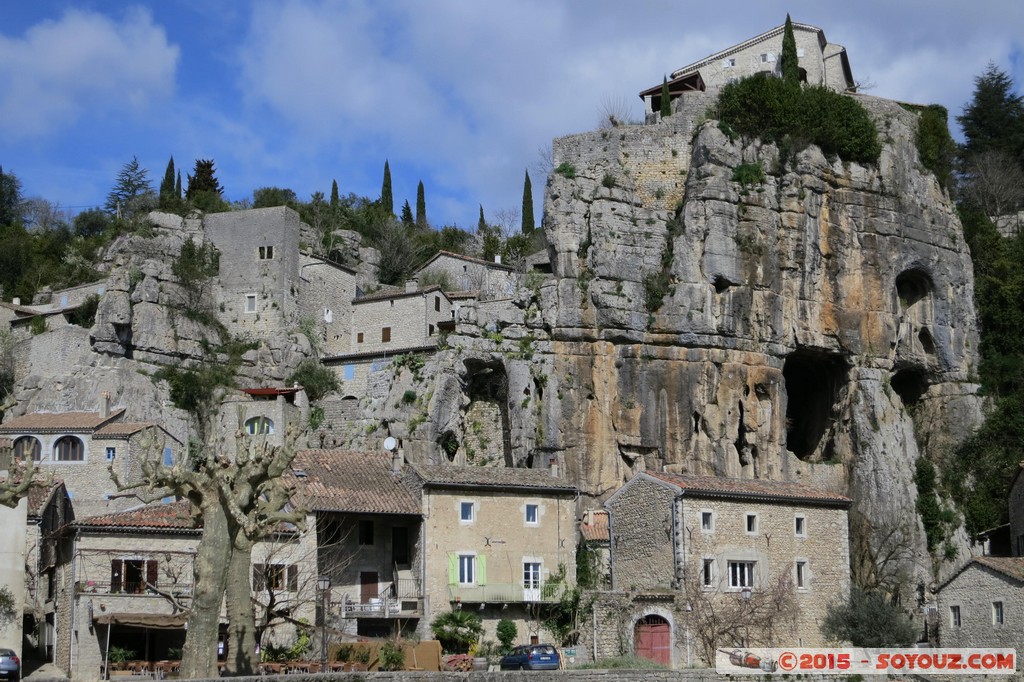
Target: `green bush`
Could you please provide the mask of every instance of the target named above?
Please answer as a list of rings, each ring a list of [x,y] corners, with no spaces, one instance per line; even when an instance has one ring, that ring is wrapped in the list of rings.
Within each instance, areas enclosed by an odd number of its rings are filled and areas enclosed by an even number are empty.
[[[471,645],[475,644],[483,630],[480,618],[470,610],[455,610],[438,615],[431,623],[431,631],[447,653],[467,653]]]
[[[928,551],[934,552],[945,539],[950,536],[958,521],[957,515],[951,510],[943,507],[936,496],[936,471],[932,462],[922,455],[916,462],[914,479],[917,489],[916,509],[921,518],[926,535]]]
[[[604,174],[602,181],[602,185],[606,188],[611,189],[615,187],[617,183],[614,175],[610,174]]]
[[[824,87],[796,87],[764,72],[724,86],[718,101],[718,115],[722,123],[741,134],[779,144],[788,151],[798,151],[809,143],[818,145],[825,154],[834,154],[845,160],[867,163],[876,162],[881,150],[876,128],[865,110],[853,99]]]
[[[496,634],[501,646],[501,655],[507,654],[511,649],[518,634],[516,625],[513,621],[506,619],[501,619],[498,623],[496,629]]]
[[[760,163],[746,163],[737,165],[733,170],[732,180],[739,183],[744,186],[754,185],[763,183],[765,178],[765,172]]]
[[[941,187],[948,188],[952,180],[953,166],[956,153],[956,145],[949,132],[947,110],[942,105],[930,105],[920,109],[918,124],[915,140],[921,163],[935,175]]]
[[[30,332],[34,335],[38,335],[47,331],[47,321],[43,315],[37,315],[32,317],[29,324]]]
[[[416,401],[417,396],[416,391],[409,389],[411,390],[407,390],[403,393],[402,400],[402,404],[410,404]]]
[[[339,390],[339,383],[333,371],[314,360],[310,359],[302,362],[288,380],[289,385],[301,385],[305,390],[310,401],[317,401],[333,391]]]
[[[574,165],[567,162],[562,162],[555,170],[555,172],[568,179],[572,179],[576,177],[576,169]]]
[[[895,605],[883,593],[876,591],[866,591],[854,587],[847,602],[829,604],[825,619],[821,626],[822,633],[828,638],[843,642],[849,642],[857,647],[892,647],[905,646],[914,642],[917,636],[917,630],[910,618],[900,607]]]
[[[405,658],[405,654],[401,647],[390,641],[386,641],[381,647],[379,651],[379,669],[383,671],[397,671],[404,669]]]

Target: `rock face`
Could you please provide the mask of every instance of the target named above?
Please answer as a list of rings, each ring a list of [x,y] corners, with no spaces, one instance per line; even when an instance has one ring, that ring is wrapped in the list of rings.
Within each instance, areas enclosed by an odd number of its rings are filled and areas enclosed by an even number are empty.
[[[439,377],[421,410],[426,420],[412,433],[397,401],[409,380],[394,382],[383,421],[417,459],[438,460],[471,440],[474,388],[484,373],[499,385],[506,426],[505,458],[509,464],[560,465],[595,504],[643,468],[728,476],[807,481],[853,497],[854,542],[867,566],[883,551],[884,538],[899,537],[909,551],[901,571],[929,578],[924,532],[915,512],[914,464],[919,456],[941,457],[981,421],[981,403],[973,378],[977,361],[972,268],[962,229],[949,198],[918,160],[915,144],[916,115],[889,101],[858,97],[875,119],[885,147],[876,167],[828,159],[814,146],[783,159],[777,146],[727,137],[714,121],[699,122],[709,103],[703,94],[695,98],[663,123],[599,131],[557,140],[545,198],[544,228],[555,277],[543,282],[524,282],[513,304],[501,309],[480,306],[464,315],[445,353],[435,356],[423,373]],[[756,163],[764,172],[763,180],[737,181]]]

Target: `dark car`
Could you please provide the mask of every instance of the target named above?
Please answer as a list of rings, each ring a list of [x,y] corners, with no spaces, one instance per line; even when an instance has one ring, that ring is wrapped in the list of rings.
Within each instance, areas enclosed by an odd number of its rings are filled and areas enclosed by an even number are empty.
[[[549,644],[530,645],[518,646],[500,659],[500,670],[558,670],[560,666],[560,656],[556,648]]]
[[[21,676],[21,667],[19,658],[14,650],[4,648],[0,648],[0,677],[8,680],[19,681]]]

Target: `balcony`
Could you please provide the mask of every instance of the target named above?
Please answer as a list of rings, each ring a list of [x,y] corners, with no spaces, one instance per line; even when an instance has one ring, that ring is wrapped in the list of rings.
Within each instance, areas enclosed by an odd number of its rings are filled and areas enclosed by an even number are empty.
[[[566,587],[563,583],[551,583],[539,588],[526,588],[520,583],[492,583],[484,585],[463,585],[453,584],[448,586],[449,601],[459,603],[550,603],[557,602],[561,599]]]
[[[76,593],[81,594],[85,593],[92,594],[138,596],[152,596],[158,593],[145,582],[128,581],[111,583],[105,581],[81,580],[76,582]],[[192,588],[191,583],[184,583],[169,585],[156,584],[156,589],[180,597],[191,597]]]
[[[341,602],[341,614],[343,618],[401,618],[418,617],[423,614],[423,597],[417,581],[413,579],[398,579],[386,585],[378,597],[368,599],[364,602],[354,601],[345,594]]]

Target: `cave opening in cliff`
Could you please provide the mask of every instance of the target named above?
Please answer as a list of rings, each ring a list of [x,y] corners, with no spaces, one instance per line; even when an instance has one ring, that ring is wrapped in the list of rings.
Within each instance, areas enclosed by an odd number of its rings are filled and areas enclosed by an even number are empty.
[[[841,390],[847,381],[848,365],[841,355],[817,350],[801,349],[786,357],[783,372],[787,401],[786,410],[787,448],[802,460],[814,455],[832,423],[837,410]]]
[[[927,376],[921,368],[912,367],[898,370],[892,377],[890,381],[891,387],[900,397],[905,407],[909,408],[918,403],[928,387]]]
[[[499,462],[511,467],[511,433],[508,409],[508,376],[502,363],[475,360],[465,362],[469,373],[467,380],[467,392],[469,399],[464,421],[465,427],[457,460],[462,463],[477,464]]]
[[[927,273],[918,269],[911,269],[900,273],[896,279],[896,290],[901,303],[906,310],[929,295],[933,289],[931,279]]]

